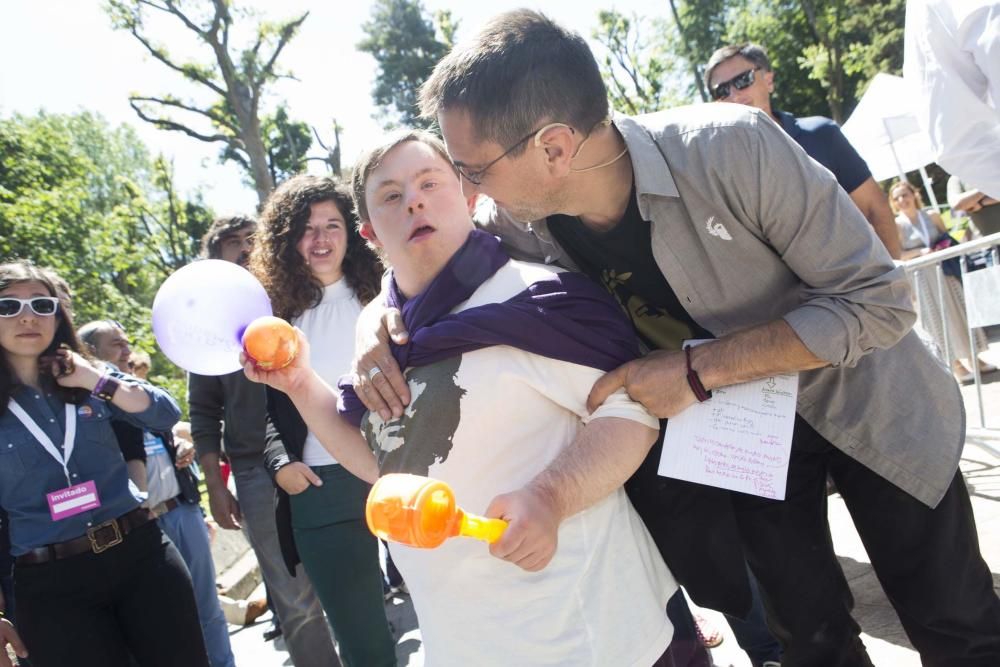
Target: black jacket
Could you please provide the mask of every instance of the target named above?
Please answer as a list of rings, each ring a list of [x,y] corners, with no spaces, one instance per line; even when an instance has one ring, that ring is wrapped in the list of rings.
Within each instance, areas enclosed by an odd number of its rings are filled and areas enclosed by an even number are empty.
[[[267,386],[266,393],[267,417],[266,422],[264,458],[266,467],[273,481],[278,470],[292,462],[301,461],[305,442],[308,435],[308,428],[290,399],[282,392]],[[290,496],[275,483],[275,509],[277,530],[282,557],[290,574],[295,577],[295,568],[301,560],[295,546],[291,522]]]

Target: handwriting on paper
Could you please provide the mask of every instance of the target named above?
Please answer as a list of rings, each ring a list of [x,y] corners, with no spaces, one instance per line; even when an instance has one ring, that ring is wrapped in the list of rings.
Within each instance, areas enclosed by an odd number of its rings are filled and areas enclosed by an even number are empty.
[[[714,390],[712,399],[692,406],[668,422],[658,473],[665,476],[776,499],[784,499],[794,422],[798,383],[797,374],[776,376]]]

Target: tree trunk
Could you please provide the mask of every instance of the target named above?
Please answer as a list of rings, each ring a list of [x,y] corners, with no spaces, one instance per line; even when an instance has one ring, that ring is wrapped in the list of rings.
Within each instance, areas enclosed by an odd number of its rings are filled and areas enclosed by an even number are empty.
[[[708,102],[709,99],[698,63],[696,63],[692,57],[692,50],[675,4],[675,0],[669,0],[669,4],[685,51],[684,56],[688,60],[694,80],[702,102]]]
[[[254,184],[260,204],[263,204],[276,186],[269,167],[266,148],[261,138],[259,122],[255,116],[244,125],[241,121],[241,126],[246,128],[241,134],[250,164]]]

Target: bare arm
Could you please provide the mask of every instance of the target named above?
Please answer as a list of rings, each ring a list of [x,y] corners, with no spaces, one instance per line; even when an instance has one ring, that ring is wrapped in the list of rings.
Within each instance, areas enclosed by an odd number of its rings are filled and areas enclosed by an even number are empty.
[[[204,475],[212,517],[218,525],[224,529],[233,530],[240,529],[241,512],[238,501],[226,487],[222,479],[219,456],[216,452],[202,452],[198,458]]]
[[[927,211],[928,214],[931,220],[934,224],[937,229],[942,233],[947,232],[947,229],[940,214],[935,211]]]
[[[126,462],[127,473],[129,478],[141,492],[147,492],[148,488],[147,475],[145,462],[140,459],[133,459]]]
[[[8,656],[8,646],[20,658],[28,658],[29,654],[13,625],[6,618],[0,619],[0,667],[11,667],[11,662]]]
[[[981,209],[983,205],[981,202],[986,196],[978,190],[974,189],[959,193],[956,197],[949,197],[949,205],[954,209],[965,212],[975,212]]]
[[[244,371],[251,381],[265,383],[285,393],[290,398],[309,429],[337,461],[360,479],[372,483],[379,477],[376,459],[358,429],[344,421],[337,412],[337,393],[308,366],[308,342],[300,330],[296,330],[299,338],[299,353],[290,365],[280,370],[266,371],[256,368],[253,363],[244,359]]]
[[[692,349],[692,368],[697,371],[704,386],[708,389],[736,384],[773,375],[823,367],[829,364],[809,351],[788,323],[783,320],[776,320],[719,339]],[[676,351],[657,351],[620,367],[602,377],[594,386],[588,399],[588,409],[596,409],[613,392],[624,387],[630,396],[659,418],[670,418],[697,401],[687,382],[685,353]]]
[[[644,424],[622,418],[606,417],[595,419],[582,429],[572,444],[564,449],[546,468],[521,489],[495,498],[487,509],[487,516],[506,519],[509,525],[502,538],[489,548],[492,554],[530,571],[540,571],[550,562],[557,548],[558,527],[563,520],[597,503],[623,484],[639,466],[655,441],[658,431]]]
[[[67,350],[58,350],[56,354],[68,360],[70,372],[59,376],[57,367],[53,364],[53,374],[60,385],[66,387],[81,388],[92,392],[105,372],[94,366],[86,359],[80,355]],[[121,382],[111,401],[112,404],[127,413],[138,413],[147,410],[151,404],[151,398],[147,392],[142,386],[126,382]]]
[[[902,254],[894,217],[889,206],[885,195],[873,178],[869,178],[848,194],[861,211],[872,227],[893,259],[899,259]]]

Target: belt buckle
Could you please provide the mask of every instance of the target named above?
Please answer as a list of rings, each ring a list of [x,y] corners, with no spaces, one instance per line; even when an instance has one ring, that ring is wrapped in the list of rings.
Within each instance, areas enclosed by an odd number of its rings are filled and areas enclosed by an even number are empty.
[[[117,520],[113,519],[95,527],[87,528],[87,536],[90,542],[93,553],[98,554],[123,542],[123,536]],[[107,529],[111,529],[111,536],[105,541],[103,537],[106,533]]]

